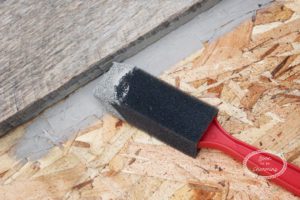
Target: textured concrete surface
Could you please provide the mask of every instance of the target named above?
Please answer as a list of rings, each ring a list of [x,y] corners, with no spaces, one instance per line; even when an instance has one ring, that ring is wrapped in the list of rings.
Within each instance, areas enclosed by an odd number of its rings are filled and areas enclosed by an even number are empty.
[[[230,30],[244,20],[251,17],[256,9],[267,4],[271,0],[227,0],[221,2],[208,11],[199,15],[191,21],[170,33],[163,38],[151,45],[134,56],[126,60],[125,62],[136,65],[145,70],[155,75],[159,74],[187,56],[201,48],[203,41],[212,40]],[[97,119],[102,117],[103,110],[97,100],[93,95],[93,89],[97,86],[97,79],[79,89],[64,100],[56,104],[41,114],[27,127],[25,135],[20,141],[16,148],[16,153],[18,157],[31,159],[35,159],[47,153],[47,150],[63,141]]]

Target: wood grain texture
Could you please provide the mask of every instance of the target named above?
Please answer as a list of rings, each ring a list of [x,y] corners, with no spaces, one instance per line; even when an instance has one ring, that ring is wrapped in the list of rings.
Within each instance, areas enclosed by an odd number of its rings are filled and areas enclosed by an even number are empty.
[[[0,114],[0,136],[8,130],[35,116],[47,107],[61,99],[73,91],[101,74],[108,69],[112,61],[120,61],[134,54],[149,44],[155,41],[181,24],[187,21],[199,13],[214,5],[218,0],[190,0],[182,1],[178,0],[172,1],[157,0],[149,1],[128,1],[124,0],[114,1],[84,1],[80,0],[72,1],[65,1],[59,0],[49,1],[28,0],[30,1],[0,1]]]
[[[162,143],[122,121],[108,115],[76,134],[73,138],[52,148],[47,156],[35,161],[25,159],[19,160],[14,157],[14,147],[23,135],[26,125],[20,126],[14,131],[0,139],[0,199],[165,199],[179,200],[184,199],[212,199],[216,200],[231,199],[293,200],[300,199],[261,177],[253,177],[245,172],[242,165],[220,151],[202,148],[196,159],[191,158]],[[218,107],[220,111],[218,118],[224,128],[234,136],[259,148],[282,153],[289,162],[300,167],[300,141],[299,137],[300,127],[300,45],[300,26],[295,27],[300,21],[300,3],[288,1],[282,4],[275,3],[270,7],[260,11],[266,13],[279,12],[289,12],[290,17],[272,19],[258,13],[256,17],[245,22],[232,31],[212,43],[206,44],[204,48],[184,60],[162,75],[162,79],[195,96]]]

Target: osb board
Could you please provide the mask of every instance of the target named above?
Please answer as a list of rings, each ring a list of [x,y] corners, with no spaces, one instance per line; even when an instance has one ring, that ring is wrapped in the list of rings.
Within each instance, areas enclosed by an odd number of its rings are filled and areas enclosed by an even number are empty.
[[[174,199],[273,199],[300,199],[261,177],[254,177],[244,172],[242,165],[220,151],[203,148],[196,159],[184,155],[122,121],[107,115],[101,120],[80,132],[72,139],[52,149],[47,156],[36,161],[20,160],[14,157],[14,146],[23,135],[25,124],[0,140],[0,174],[1,178],[0,199]],[[289,162],[300,167],[300,64],[299,49],[300,33],[300,4],[289,1],[283,5],[274,3],[271,7],[258,11],[257,15],[242,24],[234,30],[189,57],[161,76],[162,79],[191,94],[218,107],[220,111],[218,118],[224,128],[238,138],[260,148],[282,153]]]
[[[201,12],[209,8],[220,0],[202,0],[168,1],[162,0],[142,1],[138,0],[130,1],[125,0],[113,1],[98,0],[86,1],[81,0],[69,1],[51,0],[53,1],[28,0],[26,1],[0,1],[0,114],[0,135],[35,116],[47,107],[58,101],[89,81],[97,77],[110,67],[111,61],[120,61],[132,55],[158,39],[178,26],[186,22]]]

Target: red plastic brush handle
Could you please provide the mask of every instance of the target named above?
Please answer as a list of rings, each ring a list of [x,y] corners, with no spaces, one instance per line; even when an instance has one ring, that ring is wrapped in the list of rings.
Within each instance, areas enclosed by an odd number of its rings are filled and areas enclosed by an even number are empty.
[[[271,176],[276,174],[282,170],[282,175],[271,177],[269,180],[281,186],[296,195],[300,197],[300,168],[287,162],[286,170],[281,169],[284,167],[284,163],[282,159],[274,155],[264,152],[257,154],[253,154],[252,152],[260,150],[233,137],[224,130],[215,118],[207,130],[202,137],[198,145],[199,148],[212,148],[220,150],[230,155],[234,158],[238,160],[243,162],[248,155],[247,167],[251,169],[256,173],[260,175],[267,176]],[[252,156],[248,156],[252,153]]]

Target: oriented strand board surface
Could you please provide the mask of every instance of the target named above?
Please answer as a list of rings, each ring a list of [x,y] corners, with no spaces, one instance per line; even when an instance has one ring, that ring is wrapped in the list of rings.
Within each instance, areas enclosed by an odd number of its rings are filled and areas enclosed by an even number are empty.
[[[110,116],[106,117],[80,132],[70,140],[53,148],[47,156],[35,161],[19,160],[14,157],[14,148],[19,138],[23,136],[25,124],[0,140],[0,199],[160,199],[246,199],[273,199],[299,199],[288,192],[260,177],[256,178],[244,172],[242,165],[223,153],[216,150],[202,149],[197,159],[188,157],[121,121]],[[283,153],[288,161],[300,167],[300,59],[299,55],[300,51],[300,4],[290,1],[284,4],[274,4],[268,8],[258,11],[256,16],[242,24],[233,31],[220,38],[180,63],[172,69],[162,75],[162,79],[195,96],[220,108],[219,120],[224,127],[236,137],[260,148]]]
[[[177,0],[173,1],[157,0],[148,1],[140,0],[129,1],[125,0],[114,1],[100,0],[84,1],[80,0],[70,1],[57,0],[51,1],[28,0],[26,1],[0,1],[0,108],[0,136],[8,130],[35,116],[47,107],[61,99],[73,91],[101,74],[108,69],[112,60],[120,61],[137,52],[149,44],[153,42],[202,11],[208,9],[220,0]]]

